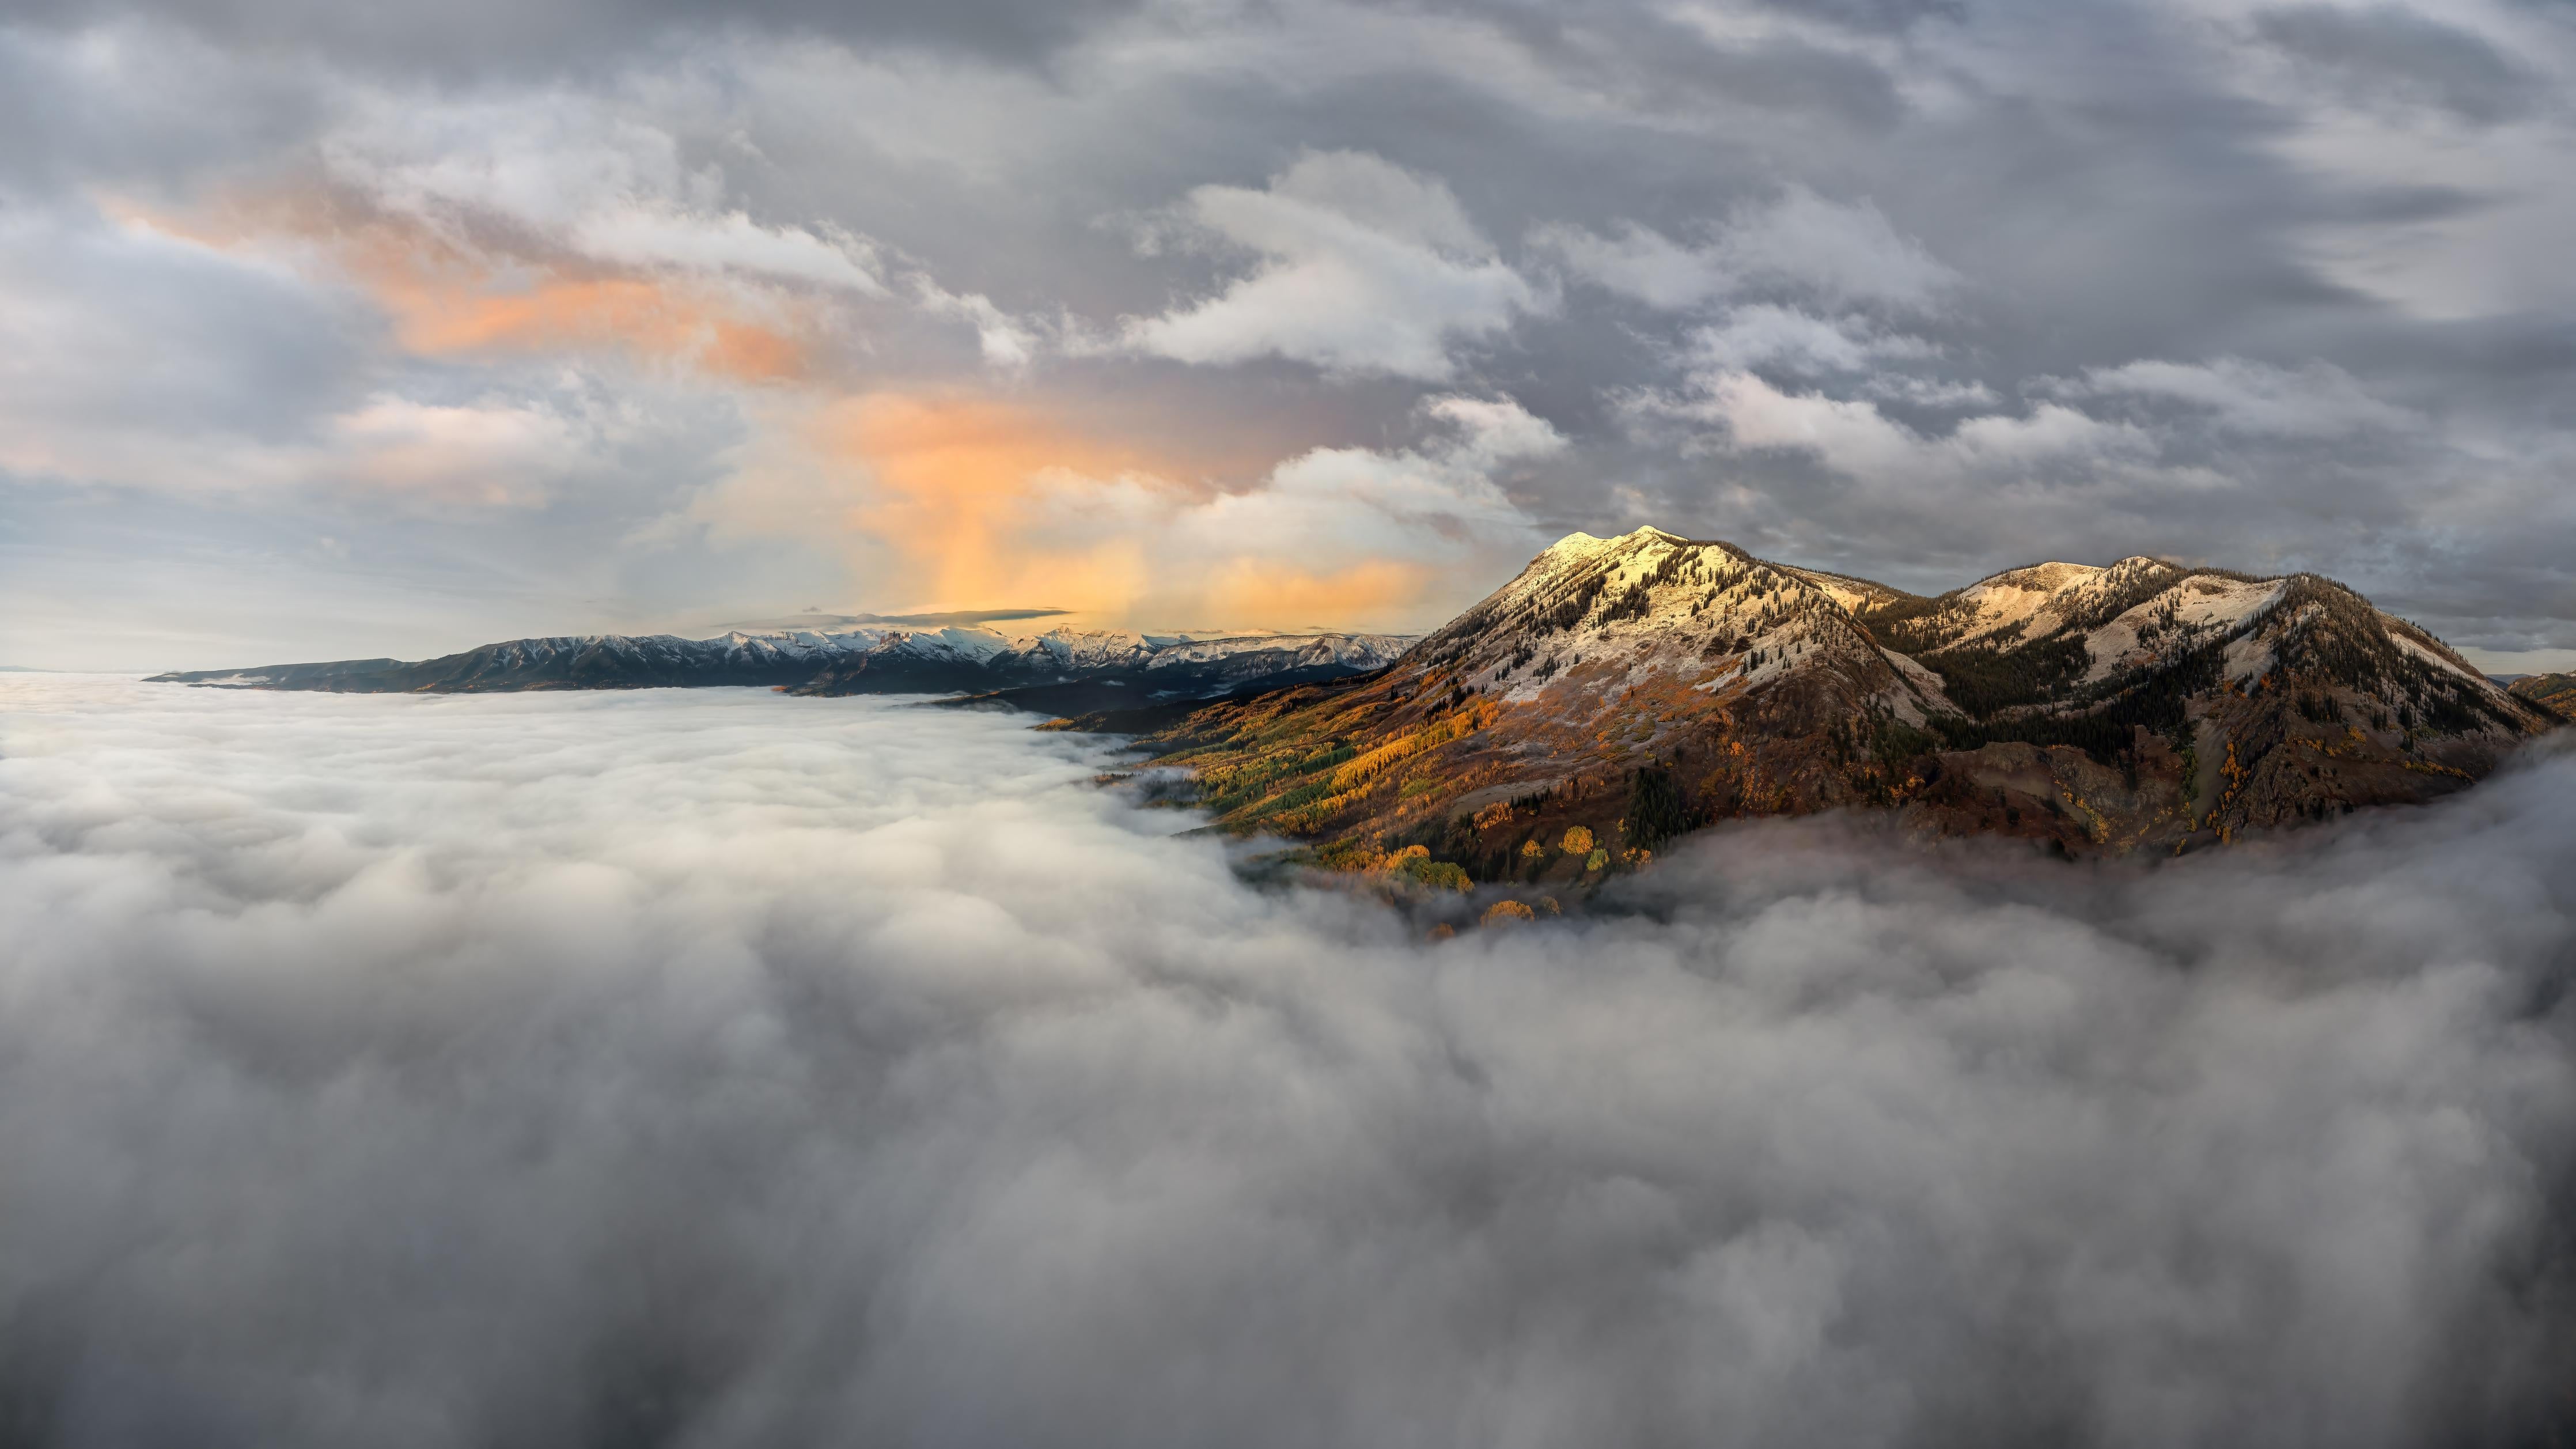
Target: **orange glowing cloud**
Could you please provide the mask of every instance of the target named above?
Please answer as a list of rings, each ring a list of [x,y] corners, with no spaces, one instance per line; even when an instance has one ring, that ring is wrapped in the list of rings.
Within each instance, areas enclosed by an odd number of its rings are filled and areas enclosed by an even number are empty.
[[[1217,568],[1207,588],[1204,608],[1220,619],[1269,622],[1281,626],[1296,624],[1347,625],[1399,616],[1427,599],[1433,579],[1432,571],[1418,563],[1381,559],[1368,560],[1323,574],[1265,560],[1241,559]]]
[[[640,278],[544,278],[522,286],[501,285],[494,279],[454,279],[386,271],[368,279],[393,316],[405,347],[425,355],[486,351],[620,350],[651,359],[683,363],[716,375],[754,382],[793,380],[809,373],[808,343],[767,322],[745,318],[736,300],[671,282]]]
[[[364,289],[387,312],[402,347],[422,355],[544,351],[615,351],[742,381],[771,382],[805,378],[812,370],[812,324],[799,322],[782,299],[738,281],[617,272],[540,248],[498,249],[471,246],[412,215],[387,211],[328,188],[289,189],[230,195],[199,211],[178,215],[109,199],[106,209],[131,224],[229,251],[291,251],[312,255]]]
[[[1149,577],[1143,547],[1128,529],[1085,527],[1085,515],[1121,499],[1152,497],[1170,489],[1134,451],[1095,439],[1031,410],[977,397],[875,394],[841,400],[823,409],[811,424],[815,442],[824,454],[864,465],[872,485],[846,515],[856,532],[884,543],[917,600],[965,607],[1000,599],[1037,600],[1085,613],[1121,613],[1143,590]]]
[[[841,511],[845,529],[891,554],[892,582],[908,607],[971,607],[1044,602],[1105,623],[1240,626],[1378,626],[1410,616],[1432,599],[1437,573],[1420,561],[1363,556],[1320,570],[1263,556],[1264,539],[1212,554],[1189,520],[1213,495],[1179,485],[1136,450],[1102,440],[1036,410],[983,397],[878,394],[841,400],[819,411],[809,425],[812,451],[859,470],[847,484],[862,496]]]

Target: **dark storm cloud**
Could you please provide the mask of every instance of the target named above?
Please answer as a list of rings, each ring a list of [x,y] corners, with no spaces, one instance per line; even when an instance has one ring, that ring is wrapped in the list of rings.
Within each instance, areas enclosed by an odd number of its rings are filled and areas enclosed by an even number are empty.
[[[1622,3],[1548,4],[1440,3],[1430,0],[1408,9],[1494,29],[1527,49],[1531,57],[1573,84],[1616,96],[1626,105],[1667,114],[1707,116],[1743,109],[1831,121],[1864,133],[1884,132],[1903,111],[1888,72],[1872,62],[1792,33],[1765,34],[1732,41],[1714,39],[1682,14]],[[1905,6],[1829,5],[1763,7],[1785,16],[1813,15],[1836,27],[1901,30],[1921,15],[1899,13]]]
[[[1101,22],[1134,11],[1139,0],[880,0],[855,5],[826,0],[753,0],[712,8],[679,0],[471,0],[436,7],[334,3],[327,0],[32,0],[16,9],[18,19],[66,27],[121,20],[186,27],[216,44],[289,51],[316,50],[339,59],[399,71],[427,69],[457,74],[591,68],[631,50],[664,44],[674,30],[704,34],[734,28],[863,44],[917,45],[1020,64],[1036,63]]]
[[[2255,16],[2255,30],[2264,40],[2327,72],[2363,104],[2406,102],[2439,106],[2469,120],[2490,124],[2520,115],[2536,100],[2540,81],[2477,36],[2397,7],[2363,11],[2328,5],[2303,5],[2264,10]]]
[[[0,1400],[16,1443],[86,1446],[562,1443],[2374,1445],[2551,1443],[2576,1415],[2563,1367],[2576,1342],[2576,1023],[2569,1014],[2576,765],[2553,756],[2451,803],[2155,868],[2051,866],[2001,852],[1931,852],[1829,820],[1722,833],[1630,883],[1605,916],[1430,943],[1395,913],[1336,894],[1246,888],[1216,847],[1087,784],[1099,750],[1001,717],[741,692],[416,699],[206,694],[95,680],[12,683],[0,721],[0,1153]]]

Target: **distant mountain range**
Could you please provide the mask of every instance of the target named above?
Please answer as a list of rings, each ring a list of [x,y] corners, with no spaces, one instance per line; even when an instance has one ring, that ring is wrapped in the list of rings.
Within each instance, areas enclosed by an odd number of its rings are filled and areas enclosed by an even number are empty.
[[[509,640],[423,662],[371,659],[163,673],[155,681],[251,689],[434,693],[764,685],[800,694],[934,693],[992,699],[1055,714],[1175,700],[1197,701],[1225,693],[1325,680],[1384,667],[1416,641],[1410,636],[1324,633],[1194,637],[1064,629],[1017,637],[974,625],[928,628],[870,626],[819,630],[732,631],[713,639],[605,634]]]
[[[1646,528],[1614,539],[1574,533],[1381,673],[1217,703],[1093,715],[1057,727],[1133,730],[1164,763],[1189,767],[1222,828],[1301,838],[1327,866],[1407,870],[1426,879],[1581,883],[1645,858],[1677,834],[1718,820],[1853,808],[1891,811],[1920,832],[2025,836],[2063,854],[2163,852],[2467,788],[2526,738],[2559,724],[2574,681],[2500,688],[2433,636],[2318,575],[2260,577],[2133,556],[2106,567],[2053,563],[2001,573],[1937,597],[1754,558],[1741,549]]]

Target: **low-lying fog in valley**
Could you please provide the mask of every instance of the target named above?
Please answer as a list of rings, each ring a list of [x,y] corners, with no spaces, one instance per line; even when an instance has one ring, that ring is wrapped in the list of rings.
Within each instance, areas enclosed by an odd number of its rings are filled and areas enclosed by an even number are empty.
[[[1592,914],[1435,942],[1395,910],[1348,893],[1246,884],[1190,818],[1093,785],[1110,743],[1028,731],[1028,717],[732,690],[427,698],[235,693],[39,675],[0,684],[0,1441],[73,1445],[1996,1445],[2454,1445],[2562,1442],[2576,1418],[2576,756],[2545,754],[2451,802],[2147,867],[2050,864],[1993,846],[1925,848],[1831,819],[1721,830],[1620,884]]]

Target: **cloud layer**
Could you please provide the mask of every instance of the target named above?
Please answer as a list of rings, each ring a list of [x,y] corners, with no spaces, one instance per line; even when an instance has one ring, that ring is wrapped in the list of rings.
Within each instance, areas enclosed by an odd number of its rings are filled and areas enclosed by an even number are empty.
[[[1905,846],[1832,821],[1728,831],[1633,884],[1609,915],[1430,943],[1400,915],[1335,895],[1240,884],[1221,849],[1089,782],[1103,749],[984,714],[732,692],[412,699],[208,694],[66,678],[11,683],[0,728],[0,1159],[0,1398],[22,1440],[66,1445],[559,1442],[2373,1444],[2538,1442],[2576,1422],[2563,1367],[2576,1343],[2576,1022],[2568,1014],[2576,764],[2551,756],[2450,804],[2152,870],[2091,870]]]

